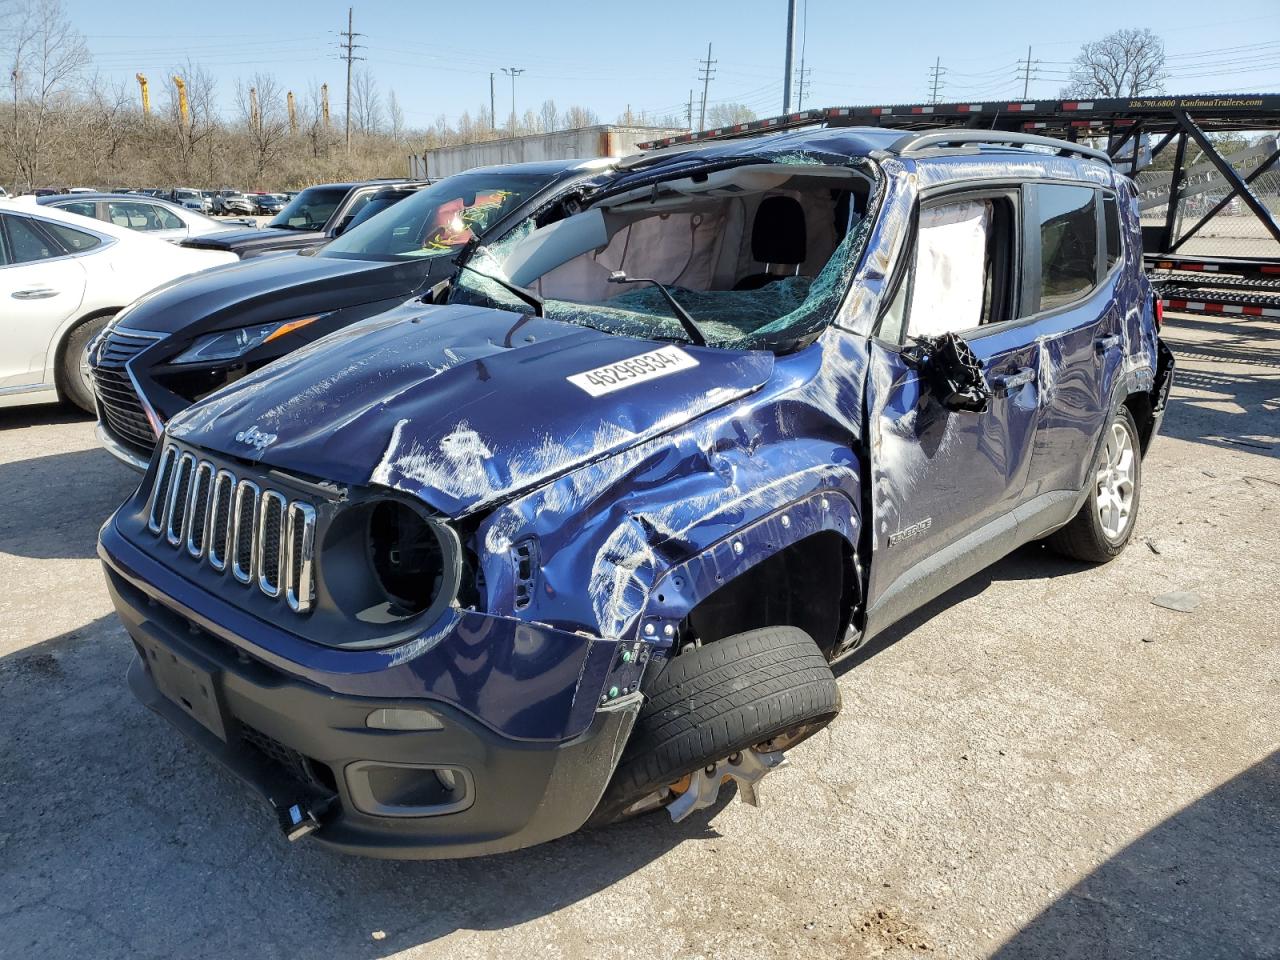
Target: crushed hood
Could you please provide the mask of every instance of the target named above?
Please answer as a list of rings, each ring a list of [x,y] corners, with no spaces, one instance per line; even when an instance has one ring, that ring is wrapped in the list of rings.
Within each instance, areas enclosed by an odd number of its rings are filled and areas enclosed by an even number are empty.
[[[414,495],[442,514],[456,516],[476,510],[666,431],[761,387],[773,371],[773,356],[766,352],[710,349],[620,337],[576,325],[471,306],[427,306],[414,301],[337,332],[229,386],[174,418],[167,430],[173,437],[211,450],[293,473],[350,485],[379,484]]]

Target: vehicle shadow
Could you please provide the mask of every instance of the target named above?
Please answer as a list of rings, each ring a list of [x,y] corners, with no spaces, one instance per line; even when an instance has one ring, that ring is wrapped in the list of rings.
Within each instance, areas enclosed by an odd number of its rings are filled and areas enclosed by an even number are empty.
[[[1110,960],[1114,958],[1146,957],[1229,960],[1280,956],[1280,754],[1278,750],[1158,825],[1083,878],[994,954],[995,960],[1054,957],[1060,960]]]
[[[139,482],[139,475],[115,460],[105,450],[94,448],[0,463],[0,489],[4,494],[0,515],[0,553],[43,559],[67,559],[90,558],[95,555],[97,532],[108,515],[128,498]]]
[[[677,825],[659,814],[506,855],[464,861],[404,862],[365,860],[330,853],[311,840],[291,845],[281,837],[267,806],[131,698],[123,679],[133,648],[113,615],[0,660],[0,726],[6,746],[0,772],[0,799],[6,812],[0,827],[0,908],[7,944],[23,944],[17,954],[49,958],[287,956],[379,958],[465,930],[501,930],[551,913],[607,888],[685,842],[719,837],[705,812]]]
[[[1095,569],[1095,565],[1065,557],[1052,551],[1042,541],[1026,544],[920,607],[885,629],[835,666],[834,671],[838,677],[868,660],[926,624],[936,616],[964,601],[979,596],[995,582],[1050,579]]]
[[[1166,327],[1166,339],[1177,359],[1172,393],[1162,429],[1163,434],[1183,440],[1280,459],[1280,407],[1275,406],[1280,387],[1280,332],[1273,324],[1245,323],[1240,321],[1195,319],[1179,316]]]

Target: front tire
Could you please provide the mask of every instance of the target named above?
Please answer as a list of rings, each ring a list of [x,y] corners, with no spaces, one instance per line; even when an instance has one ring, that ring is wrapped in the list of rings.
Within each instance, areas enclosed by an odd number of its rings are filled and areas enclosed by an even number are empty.
[[[662,808],[676,796],[669,788],[706,765],[748,750],[786,750],[824,728],[840,711],[840,692],[825,657],[807,633],[794,627],[769,627],[734,635],[697,648],[674,658],[646,689],[646,698],[625,753],[590,823],[600,825],[623,819],[640,807],[645,811]]]
[[[1047,541],[1050,547],[1063,555],[1087,562],[1100,563],[1113,559],[1122,552],[1130,539],[1136,522],[1140,497],[1142,464],[1138,431],[1133,416],[1127,407],[1122,407],[1105,429],[1102,444],[1090,474],[1090,494],[1078,513],[1067,525],[1050,536]]]
[[[58,388],[63,399],[90,414],[96,413],[94,392],[85,357],[85,351],[89,343],[109,322],[111,316],[101,316],[87,320],[76,327],[67,335],[58,371]]]

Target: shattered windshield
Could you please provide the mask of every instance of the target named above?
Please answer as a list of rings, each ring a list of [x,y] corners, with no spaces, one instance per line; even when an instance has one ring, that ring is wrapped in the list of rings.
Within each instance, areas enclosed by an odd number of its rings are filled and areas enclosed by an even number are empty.
[[[478,237],[544,186],[548,179],[543,176],[494,172],[453,176],[425,188],[351,228],[324,248],[321,256],[368,260],[399,260],[455,254],[474,237]]]
[[[541,300],[544,316],[628,337],[690,343],[691,335],[659,288],[640,279],[660,282],[690,317],[709,346],[736,349],[778,349],[817,332],[831,322],[856,272],[872,223],[867,213],[875,187],[874,174],[813,163],[797,174],[793,161],[762,170],[760,166],[726,172],[703,189],[676,184],[669,196],[659,189],[641,203],[625,198],[610,208],[593,208],[549,225],[526,220],[496,243],[476,249],[468,270],[457,276],[451,300],[528,313],[530,305],[493,278],[513,284]]]

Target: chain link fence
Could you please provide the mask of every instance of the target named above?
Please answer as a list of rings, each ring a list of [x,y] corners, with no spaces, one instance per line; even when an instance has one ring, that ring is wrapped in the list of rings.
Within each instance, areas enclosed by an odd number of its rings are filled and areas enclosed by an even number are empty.
[[[1175,207],[1171,244],[1195,230],[1170,253],[1205,257],[1280,258],[1280,245],[1239,195],[1227,199],[1233,188],[1212,162],[1189,140],[1184,161],[1184,173]],[[1276,136],[1266,134],[1234,149],[1219,147],[1230,166],[1243,179],[1256,176],[1248,187],[1270,212],[1280,220],[1280,162],[1257,174],[1276,149]],[[1166,226],[1175,143],[1168,144],[1152,165],[1140,171],[1134,178],[1139,194],[1142,227],[1161,230]]]

